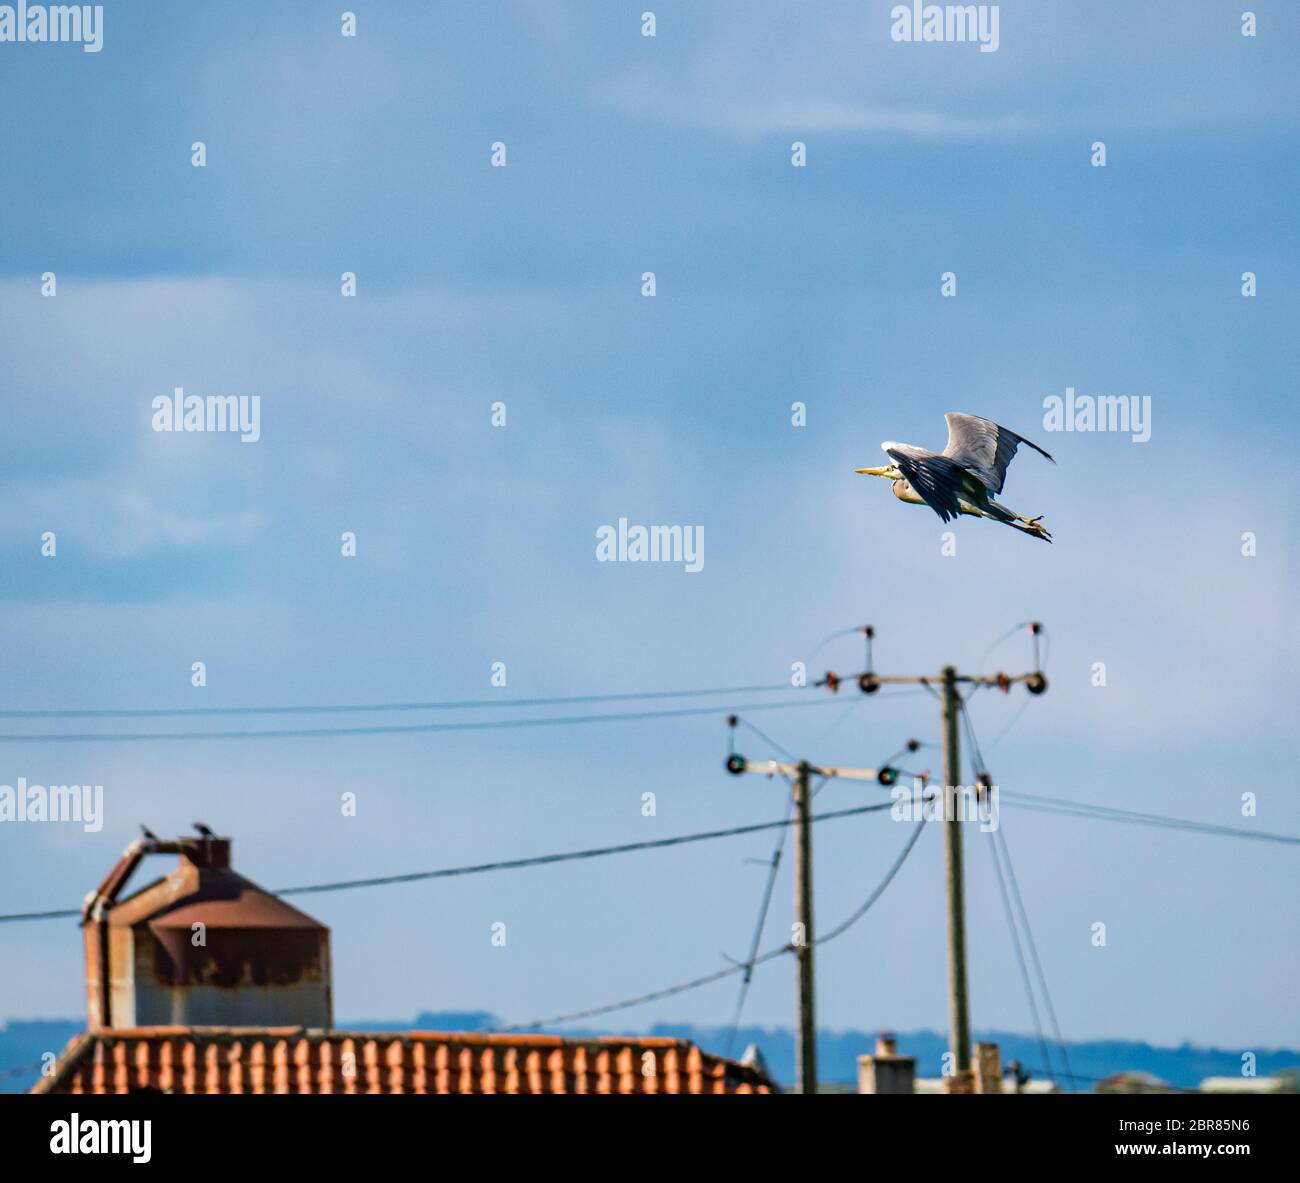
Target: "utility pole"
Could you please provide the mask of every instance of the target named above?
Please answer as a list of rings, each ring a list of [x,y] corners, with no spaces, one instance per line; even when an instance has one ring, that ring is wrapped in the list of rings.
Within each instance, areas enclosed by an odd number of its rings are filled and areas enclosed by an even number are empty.
[[[964,901],[964,878],[961,821],[965,811],[958,808],[957,796],[961,783],[959,728],[963,703],[958,688],[960,684],[996,686],[1006,694],[1014,683],[1024,683],[1030,694],[1041,695],[1048,689],[1047,679],[1039,668],[1039,622],[1029,625],[1033,641],[1035,670],[1023,674],[962,675],[952,666],[945,666],[939,674],[942,733],[945,884],[947,919],[949,1022],[950,1053],[953,1073],[943,1077],[944,1092],[967,1093],[975,1090],[971,1051]],[[867,669],[858,675],[839,675],[830,671],[816,684],[836,693],[842,683],[855,678],[861,693],[872,694],[890,684],[920,684],[934,690],[931,676],[879,676],[873,671],[872,652],[874,629],[869,626],[862,630],[867,646]],[[983,768],[976,780],[986,786]]]
[[[945,886],[947,921],[950,1050],[955,1076],[943,1079],[946,1087],[951,1079],[955,1093],[970,1091],[964,1086],[971,1080],[971,1052],[965,931],[963,856],[961,825],[956,799],[956,789],[960,786],[959,717],[961,706],[958,698],[956,669],[950,666],[943,668],[941,699],[943,751]]]
[[[799,927],[792,945],[796,958],[797,1031],[796,1046],[797,1067],[796,1092],[808,1094],[817,1093],[814,950],[811,800],[811,777],[817,775],[825,778],[866,779],[888,786],[897,782],[898,770],[888,766],[872,769],[816,766],[806,761],[793,763],[750,761],[732,750],[725,765],[732,774],[756,773],[770,777],[780,775],[790,780],[793,795],[795,843],[794,886],[794,917]],[[738,720],[732,715],[728,724],[733,730]]]
[[[817,1093],[814,979],[814,945],[810,803],[810,767],[805,760],[798,764],[793,787],[795,819],[794,912],[800,938],[795,945],[798,974],[797,1004],[799,1041],[796,1090],[800,1093]]]

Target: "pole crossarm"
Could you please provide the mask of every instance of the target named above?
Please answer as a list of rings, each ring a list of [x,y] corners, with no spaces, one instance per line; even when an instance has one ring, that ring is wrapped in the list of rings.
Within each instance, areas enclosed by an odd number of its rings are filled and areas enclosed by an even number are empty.
[[[809,763],[805,766],[812,774],[829,778],[879,781],[883,769],[824,766]],[[736,769],[737,772],[759,774],[769,776],[781,775],[791,777],[799,775],[801,765],[797,763],[783,762],[774,760],[762,761],[743,759],[743,768]]]
[[[836,675],[816,681],[812,685],[819,687],[866,678],[872,680],[877,686],[892,685],[934,685],[942,683],[942,677],[931,675],[884,675],[866,671],[858,674]],[[1045,678],[1041,671],[1030,671],[1017,674],[957,674],[954,680],[958,684],[990,685],[994,686],[1020,683],[1033,684]]]

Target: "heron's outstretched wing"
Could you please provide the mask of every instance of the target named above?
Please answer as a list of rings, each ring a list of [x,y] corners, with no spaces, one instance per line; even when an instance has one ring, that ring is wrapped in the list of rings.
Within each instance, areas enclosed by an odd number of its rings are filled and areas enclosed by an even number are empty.
[[[1019,445],[1023,443],[1044,455],[1048,460],[1054,460],[1046,451],[1008,429],[985,419],[962,413],[950,412],[945,415],[949,430],[949,437],[943,455],[973,474],[992,494],[1000,493],[1003,488],[1006,470]]]
[[[884,449],[914,490],[945,522],[961,516],[961,498],[971,499],[970,479],[959,464],[945,455],[906,445],[896,445]]]

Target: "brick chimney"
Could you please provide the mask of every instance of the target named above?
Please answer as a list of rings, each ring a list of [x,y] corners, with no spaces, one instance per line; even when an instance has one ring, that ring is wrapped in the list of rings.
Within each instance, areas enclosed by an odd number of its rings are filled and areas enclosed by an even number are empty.
[[[900,1056],[897,1051],[897,1042],[891,1032],[881,1032],[877,1039],[874,1055],[859,1055],[859,1094],[911,1094],[914,1090],[916,1058],[909,1056]]]

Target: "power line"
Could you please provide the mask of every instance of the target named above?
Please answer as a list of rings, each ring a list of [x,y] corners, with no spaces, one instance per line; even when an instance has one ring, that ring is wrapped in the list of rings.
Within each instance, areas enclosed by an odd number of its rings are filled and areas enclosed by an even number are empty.
[[[514,1024],[493,1029],[503,1033],[523,1031],[605,1015],[690,991],[742,972],[746,969],[746,964],[736,964],[703,976],[646,994],[597,1007],[520,1024]],[[846,921],[812,943],[819,945],[828,943],[846,931],[862,917],[878,899],[895,877],[916,843],[926,824],[922,820],[915,827],[912,835],[900,855],[868,898]],[[768,962],[796,950],[792,944],[786,944],[755,957],[749,964],[754,966]]]
[[[1162,827],[1207,835],[1267,841],[1290,845],[1300,845],[1300,837],[1271,831],[1261,831],[1158,814],[1147,813],[1060,798],[1006,791],[998,788],[998,798],[1024,808],[1067,816],[1075,816],[1085,819]]]
[[[1048,665],[1048,656],[1050,648],[1048,632],[1045,625],[1035,621],[1025,621],[1008,630],[1000,636],[988,647],[980,658],[977,667],[977,673],[982,674],[989,658],[995,650],[1020,631],[1026,629],[1030,630],[1034,653],[1034,668],[1045,673]],[[1012,721],[1008,723],[989,746],[990,750],[1014,725],[1028,708],[1031,699],[1026,699],[1013,717]],[[986,683],[976,682],[962,700],[964,706]],[[1041,634],[1043,642],[1040,654],[1039,638]]]
[[[791,752],[783,746],[772,739],[756,726],[742,718],[737,718],[737,722],[751,731],[771,747],[785,756],[787,760],[793,760],[794,758]]]
[[[1288,845],[1300,845],[1300,836],[1270,831],[1262,831],[1159,814],[1131,810],[1062,798],[1013,792],[998,788],[999,799],[1023,808],[1065,816],[1076,816],[1083,819],[1160,827],[1207,835],[1275,842]]]
[[[282,896],[322,893],[454,877],[552,864],[669,847],[754,833],[793,825],[792,819],[787,819],[651,840],[509,860],[385,876],[288,887],[274,893]],[[878,803],[822,813],[810,818],[814,822],[840,819],[890,809],[893,803]],[[81,909],[0,915],[0,923],[78,917]]]
[[[1275,842],[1291,845],[1300,845],[1300,837],[1268,831],[1262,831],[1128,810],[1031,794],[1011,793],[999,790],[999,797],[1021,807],[1045,812],[1094,820],[1162,827],[1203,834]]]
[[[730,1055],[740,1022],[749,987],[752,980],[752,973],[768,914],[793,808],[793,799],[787,801],[785,814],[786,826],[781,829],[770,860],[759,911],[752,937],[743,977],[732,1022],[727,1041],[725,1054]]]
[[[1033,936],[1028,916],[1018,884],[1003,828],[999,826],[994,835],[995,844],[1000,844],[1014,901],[1019,913],[1030,955],[1056,1042],[1060,1051],[1067,1077],[1073,1079],[1066,1044],[1062,1037],[1053,1002]]]
[[[689,690],[671,690],[508,699],[492,698],[414,702],[236,707],[84,709],[0,709],[0,718],[116,718],[255,715],[260,714],[313,714],[452,710],[503,707],[569,705],[588,703],[701,697],[790,690],[790,683]]]
[[[442,878],[552,864],[675,846],[760,832],[789,826],[793,823],[788,819],[778,820],[666,838],[490,863],[358,880],[287,888],[277,893],[283,895],[308,894]],[[813,817],[814,821],[835,820],[884,810],[891,807],[883,803],[827,812]]]
[[[330,738],[344,736],[450,732],[507,729],[675,718],[716,714],[721,708],[716,706],[664,710],[463,722],[330,728],[140,733],[72,733],[0,734],[0,743],[31,742],[73,743],[263,739],[298,738]],[[834,699],[818,699],[747,704],[732,709],[747,711],[770,710],[834,705]]]
[[[690,991],[723,979],[743,971],[745,966],[737,964],[698,978],[646,994],[597,1007],[520,1024],[516,1024],[494,1028],[496,1032],[505,1033],[530,1030],[595,1017],[638,1006]],[[754,960],[755,965],[771,960],[789,951],[788,947],[763,954]]]
[[[1060,1030],[1050,992],[1033,936],[1028,916],[1018,885],[1003,828],[999,826],[991,835],[995,868],[1000,892],[1013,940],[1015,951],[1028,996],[1035,1029],[1049,1074],[1055,1079],[1024,957],[1015,917],[1017,911],[1043,999],[1067,1075],[1070,1070],[1068,1055]],[[987,767],[967,704],[962,700],[960,708],[976,763],[976,774],[987,774]],[[1006,882],[1001,868],[1004,861],[1006,866]],[[1008,895],[1007,881],[1012,889]]]
[[[749,833],[791,824],[789,819],[732,829],[590,850],[407,874],[302,886],[282,890],[279,894],[300,894],[343,890],[457,876],[582,859]],[[1056,798],[1045,798],[999,790],[999,796],[1023,807],[1094,820],[1166,827],[1211,835],[1273,841],[1300,846],[1300,837],[1197,822],[1160,815],[1144,814]],[[79,917],[80,908],[0,914],[0,923],[62,919]],[[829,820],[892,807],[892,802],[813,815],[811,821]]]
[[[989,658],[995,650],[1021,630],[1029,626],[1030,622],[1022,622],[1006,631],[993,641],[984,652],[977,663],[977,672],[982,673]]]
[[[849,716],[861,708],[867,700],[866,696],[859,696],[857,700],[851,703],[840,716],[835,719],[828,727],[812,739],[811,744],[820,744],[827,740],[833,733],[839,729]]]
[[[987,771],[983,755],[980,749],[978,741],[967,705],[967,700],[959,697],[959,707],[974,759],[976,775]]]
[[[1022,947],[1020,933],[1021,928],[1034,965],[1038,982],[1068,1074],[1069,1069],[1068,1058],[1060,1032],[1045,975],[1037,951],[1027,913],[1015,879],[1013,867],[1002,827],[998,826],[991,835],[995,870],[1002,903],[1012,938],[1014,950],[1028,999],[1035,1031],[1048,1073],[1056,1081]],[[967,702],[970,696],[954,695],[967,734],[976,781],[981,785],[981,790],[990,794],[994,791]],[[1041,670],[1038,637],[1042,627],[1035,622],[1030,625],[1033,636],[1035,668]],[[960,768],[954,768],[954,775],[960,778]],[[1002,864],[1004,860],[1006,865],[1005,879]],[[1008,893],[1008,880],[1012,890]]]
[[[1032,699],[1025,699],[1010,720],[997,734],[987,747],[991,750],[998,745],[1001,741],[1014,727],[1032,704]]]
[[[911,836],[898,857],[878,886],[864,902],[844,922],[814,940],[814,944],[819,945],[828,943],[844,933],[861,919],[880,897],[895,877],[918,840],[926,824],[923,818],[916,825]]]
[[[990,846],[1001,900],[1011,936],[1015,955],[1028,1002],[1036,1038],[1049,1076],[1055,1081],[1056,1077],[1044,1035],[1034,992],[1000,860],[995,834],[990,833]]]
[[[863,634],[866,626],[856,626],[839,630],[829,634],[819,642],[805,660],[809,663],[824,649],[826,645],[833,641],[845,636]]]
[[[33,921],[61,919],[80,917],[81,909],[65,909],[34,912],[7,914],[0,915],[0,923],[12,922]]]
[[[1033,639],[1037,669],[1046,672],[1050,650],[1050,636],[1046,627],[1038,622],[1026,621],[1009,630],[990,645],[981,658],[978,667],[979,671],[983,671],[985,664],[994,650],[1022,629],[1029,628]],[[988,745],[988,750],[993,750],[1023,717],[1033,700],[1027,697],[1021,704],[1012,717]],[[1040,661],[1038,639],[1040,634],[1043,642]],[[974,690],[966,696],[965,702],[973,696]]]

